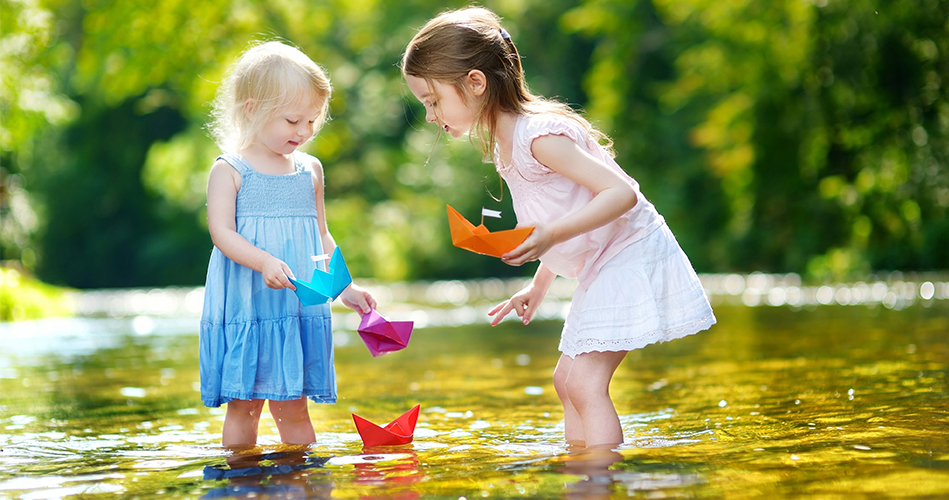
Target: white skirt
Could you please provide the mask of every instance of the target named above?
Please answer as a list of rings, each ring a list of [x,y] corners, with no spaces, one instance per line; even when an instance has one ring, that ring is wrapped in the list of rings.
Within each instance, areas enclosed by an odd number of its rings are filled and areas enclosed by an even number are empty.
[[[588,289],[577,288],[562,333],[559,351],[570,357],[593,351],[628,351],[641,348],[654,343],[678,339],[710,328],[716,320],[706,295],[690,262],[666,224],[664,224],[647,237],[625,248],[603,267]]]

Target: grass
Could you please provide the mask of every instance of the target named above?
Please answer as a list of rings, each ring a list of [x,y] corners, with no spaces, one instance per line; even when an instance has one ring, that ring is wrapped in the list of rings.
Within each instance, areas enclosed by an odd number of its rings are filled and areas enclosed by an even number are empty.
[[[74,314],[73,302],[68,289],[47,284],[28,276],[13,268],[0,268],[0,321],[20,321],[50,317],[68,316]]]

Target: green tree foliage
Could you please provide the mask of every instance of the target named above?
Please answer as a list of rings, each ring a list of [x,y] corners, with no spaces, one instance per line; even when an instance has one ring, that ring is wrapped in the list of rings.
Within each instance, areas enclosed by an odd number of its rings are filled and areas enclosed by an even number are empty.
[[[587,77],[591,114],[612,126],[621,156],[632,161],[631,170],[654,170],[641,177],[700,269],[807,272],[812,278],[837,277],[873,269],[945,269],[949,255],[944,244],[949,236],[947,174],[949,107],[945,84],[949,71],[948,4],[937,1],[771,1],[656,0],[651,2],[587,1],[563,17],[567,28],[597,39],[596,56]],[[620,21],[625,16],[638,20],[631,24]]]
[[[482,205],[503,210],[507,219],[488,222],[500,229],[514,224],[509,198],[498,204],[487,194],[500,192],[497,175],[465,141],[440,142],[402,82],[397,65],[404,47],[419,26],[441,10],[465,6],[467,2],[354,0],[294,1],[151,2],[79,0],[0,0],[2,76],[0,154],[0,251],[48,281],[80,287],[201,284],[210,248],[204,212],[205,176],[218,150],[203,131],[209,102],[228,64],[253,41],[278,38],[294,43],[327,69],[334,84],[331,120],[307,148],[326,165],[328,223],[356,275],[388,280],[513,275],[530,272],[452,248],[446,226],[445,203],[474,218]],[[592,120],[615,139],[619,163],[641,182],[644,192],[664,214],[698,270],[796,271],[820,278],[876,269],[934,269],[947,267],[949,183],[946,167],[949,133],[947,4],[938,0],[875,2],[868,0],[815,1],[607,0],[498,0],[485,3],[502,15],[520,50],[532,89],[585,109]]]

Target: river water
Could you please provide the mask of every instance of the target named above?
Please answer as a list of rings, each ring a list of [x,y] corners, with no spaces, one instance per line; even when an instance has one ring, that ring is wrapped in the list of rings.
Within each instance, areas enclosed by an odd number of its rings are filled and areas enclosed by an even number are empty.
[[[632,352],[619,368],[610,388],[623,424],[626,443],[614,451],[583,451],[564,447],[561,410],[551,382],[563,309],[555,294],[546,307],[547,317],[526,327],[511,321],[492,328],[482,318],[484,309],[446,288],[431,293],[447,299],[423,312],[391,300],[381,312],[392,319],[415,318],[417,327],[407,349],[374,359],[353,331],[355,318],[339,310],[335,343],[340,402],[309,406],[319,443],[305,449],[282,446],[268,412],[262,417],[260,447],[236,456],[219,447],[224,410],[202,407],[198,395],[196,318],[192,315],[110,314],[1,325],[0,334],[0,498],[597,498],[947,498],[949,489],[949,300],[909,300],[901,293],[867,306],[834,288],[825,302],[814,289],[809,303],[791,304],[787,294],[743,288],[714,299],[718,324],[709,332]],[[363,450],[351,413],[385,424],[418,403],[422,409],[412,445]],[[778,295],[782,303],[766,305]]]

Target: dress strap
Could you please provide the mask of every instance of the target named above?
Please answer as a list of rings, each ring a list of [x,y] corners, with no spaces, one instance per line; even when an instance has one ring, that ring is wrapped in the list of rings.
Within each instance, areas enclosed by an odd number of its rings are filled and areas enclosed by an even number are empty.
[[[239,155],[231,153],[223,153],[217,159],[222,159],[228,163],[238,171],[242,176],[249,172],[253,172],[254,170],[246,160]]]
[[[307,170],[305,166],[304,161],[311,156],[309,154],[296,150],[292,153],[293,160],[295,165],[296,172],[299,173],[303,172]]]

